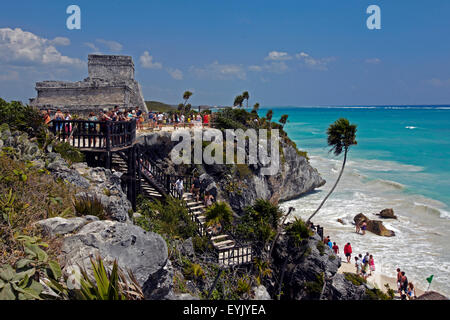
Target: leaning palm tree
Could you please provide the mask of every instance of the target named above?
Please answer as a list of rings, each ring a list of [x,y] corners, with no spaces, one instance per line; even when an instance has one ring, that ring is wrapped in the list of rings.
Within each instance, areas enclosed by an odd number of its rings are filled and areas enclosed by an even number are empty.
[[[242,107],[242,104],[244,100],[244,97],[241,95],[237,95],[239,96],[236,96],[234,101],[233,106],[237,106]]]
[[[184,104],[185,106],[188,100],[192,95],[193,93],[189,91],[185,91],[183,94],[183,98],[185,101],[184,100]]]
[[[307,223],[315,216],[335,189],[341,178],[344,171],[345,166],[347,158],[347,154],[350,147],[357,144],[356,137],[357,125],[351,124],[346,118],[340,118],[330,125],[327,131],[328,139],[327,141],[329,146],[331,146],[330,152],[332,151],[338,157],[344,150],[344,157],[341,170],[337,179],[334,185],[313,214],[308,218]]]
[[[246,100],[246,106],[248,109],[248,105],[249,95],[248,91],[244,91],[242,95],[243,99]]]
[[[285,124],[287,123],[288,116],[289,115],[286,114],[282,115],[279,121],[282,125],[282,129],[284,129]]]
[[[257,103],[255,103],[254,107],[253,105],[252,113],[256,113],[256,115],[259,109],[260,105],[257,101]]]

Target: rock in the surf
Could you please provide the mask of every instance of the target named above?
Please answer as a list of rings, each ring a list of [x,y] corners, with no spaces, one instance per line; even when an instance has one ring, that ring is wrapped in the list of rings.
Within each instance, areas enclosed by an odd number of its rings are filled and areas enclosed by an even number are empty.
[[[397,219],[397,216],[394,214],[394,210],[391,208],[387,209],[383,209],[379,214],[376,214],[382,218],[389,219]]]
[[[367,230],[378,235],[383,236],[390,237],[395,236],[395,235],[394,231],[389,230],[384,226],[382,221],[376,220],[372,220],[368,218],[364,215],[364,214],[360,213],[354,217],[354,220],[355,224],[360,224],[365,221],[367,225]]]

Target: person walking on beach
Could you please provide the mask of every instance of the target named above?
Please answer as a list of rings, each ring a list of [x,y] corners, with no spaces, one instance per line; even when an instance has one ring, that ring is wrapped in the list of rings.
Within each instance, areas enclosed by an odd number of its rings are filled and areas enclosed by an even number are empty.
[[[397,285],[399,294],[401,295],[401,282],[402,276],[401,269],[399,268],[397,268]]]
[[[406,295],[408,291],[408,280],[406,276],[404,271],[402,271],[401,274],[402,274],[401,283],[401,288],[400,292],[402,292],[403,291]]]
[[[359,235],[360,231],[360,225],[359,221],[355,223],[356,233],[358,233]]]
[[[362,235],[365,235],[367,227],[367,224],[364,220],[361,225]]]
[[[369,260],[370,276],[372,275],[372,272],[375,272],[375,265],[373,255],[370,255]]]
[[[416,294],[415,287],[412,282],[409,282],[408,287],[407,296],[409,300],[414,299],[418,298],[417,297]]]
[[[337,242],[333,242],[333,244],[332,248],[335,254],[338,255],[339,253],[339,248],[336,243]]]
[[[350,263],[351,259],[352,252],[352,248],[350,243],[347,243],[344,247],[344,253],[346,257],[347,261],[347,263]]]
[[[359,261],[358,257],[355,257],[355,261],[356,273],[357,275],[361,275],[362,269],[362,264],[360,260]]]

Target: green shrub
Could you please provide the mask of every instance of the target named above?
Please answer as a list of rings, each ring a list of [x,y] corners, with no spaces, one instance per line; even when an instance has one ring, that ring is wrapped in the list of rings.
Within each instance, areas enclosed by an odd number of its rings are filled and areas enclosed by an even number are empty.
[[[287,227],[286,231],[289,236],[294,242],[296,246],[299,246],[302,242],[303,240],[307,239],[311,236],[311,232],[303,220],[299,218],[295,218],[295,221]]]
[[[187,239],[196,235],[197,233],[197,228],[195,224],[191,219],[186,208],[181,201],[170,197],[166,197],[165,202],[156,201],[150,201],[145,199],[140,202],[138,206],[138,210],[143,216],[142,218],[138,219],[140,224],[148,225],[152,231],[165,235],[171,238],[176,238]],[[149,222],[144,222],[146,220]]]
[[[211,207],[207,208],[205,212],[206,220],[206,226],[213,226],[218,224],[222,225],[225,230],[229,228],[232,223],[233,219],[233,213],[231,209],[227,203],[223,202],[215,202]]]
[[[365,299],[366,300],[392,300],[393,298],[383,292],[379,289],[377,288],[373,288],[375,289],[366,289],[365,294],[366,294]]]
[[[319,251],[319,252],[322,257],[325,253],[325,248],[326,248],[324,243],[323,242],[319,240],[316,245],[316,247]]]
[[[344,272],[345,279],[349,281],[356,286],[359,286],[367,283],[367,280],[358,275],[354,273],[352,273]]]
[[[40,139],[45,136],[46,126],[44,123],[43,118],[39,111],[32,107],[23,105],[21,102],[15,101],[7,102],[0,98],[0,123],[4,123],[9,125],[11,131],[16,130],[26,132],[29,136],[33,137],[37,137]]]
[[[74,205],[77,216],[85,216],[90,215],[98,217],[100,220],[104,220],[106,218],[105,209],[100,201],[97,197],[85,195],[74,200]]]
[[[240,295],[247,294],[248,296],[251,292],[251,281],[248,276],[243,276],[243,277],[238,279],[236,288],[236,292]]]
[[[194,280],[197,281],[205,278],[205,273],[203,269],[199,264],[193,263],[189,263],[188,266],[183,269],[184,276],[188,279]]]
[[[82,162],[84,161],[84,154],[77,149],[66,142],[61,142],[54,145],[54,151],[60,154],[62,158],[68,161],[69,165],[73,163]]]
[[[311,281],[305,282],[304,287],[305,285],[305,289],[308,293],[310,295],[315,298],[319,298],[323,288],[324,282],[324,277],[323,273],[319,275],[316,275],[316,281]]]
[[[243,239],[260,243],[256,245],[262,246],[269,241],[273,240],[276,234],[278,222],[282,215],[282,213],[279,207],[266,200],[261,199],[257,199],[253,205],[246,208],[245,207],[244,214],[235,227],[235,232],[237,236]]]

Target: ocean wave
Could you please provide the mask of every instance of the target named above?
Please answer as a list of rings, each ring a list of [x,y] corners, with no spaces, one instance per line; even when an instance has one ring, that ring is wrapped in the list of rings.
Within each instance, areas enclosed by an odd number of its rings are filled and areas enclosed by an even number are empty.
[[[392,187],[392,188],[400,190],[405,189],[405,185],[402,184],[394,181],[381,179],[374,179],[376,180],[371,180],[366,184],[373,185],[380,185],[384,187]]]
[[[412,130],[418,128],[414,126],[407,126],[404,128]]]
[[[440,208],[437,208],[424,203],[414,202],[414,210],[420,213],[431,214],[437,215],[441,218],[445,218],[450,219],[450,213]]]

